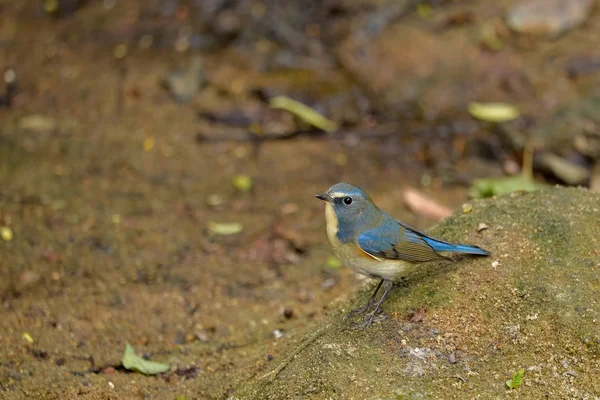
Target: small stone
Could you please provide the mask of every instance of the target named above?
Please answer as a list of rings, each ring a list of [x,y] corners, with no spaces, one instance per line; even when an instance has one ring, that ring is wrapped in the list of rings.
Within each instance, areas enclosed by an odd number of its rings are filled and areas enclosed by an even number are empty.
[[[454,364],[457,363],[456,357],[454,353],[451,353],[448,357],[448,361],[450,364]]]
[[[104,368],[102,372],[104,374],[111,375],[109,374],[114,374],[116,371],[114,367],[109,367],[111,366]]]
[[[337,283],[337,281],[333,278],[328,278],[324,280],[321,285],[321,289],[326,291],[329,290],[334,287]]]
[[[189,66],[185,69],[169,73],[164,80],[164,84],[176,100],[182,103],[188,103],[199,91],[204,81],[202,57],[198,56],[191,59]]]
[[[477,228],[477,232],[481,232],[481,231],[489,229],[489,226],[487,224],[483,223],[479,223],[478,227]]]
[[[207,342],[209,341],[209,337],[206,331],[197,331],[195,334],[197,339],[202,342]]]
[[[281,339],[279,338],[283,337],[284,333],[282,330],[278,329],[277,329],[273,331],[273,335],[275,339]]]
[[[578,26],[586,20],[590,13],[594,3],[593,0],[526,0],[528,1],[516,2],[514,7],[510,10],[507,16],[507,25],[512,29],[520,33],[524,33],[540,35],[544,35],[551,38],[555,38],[572,29]]]

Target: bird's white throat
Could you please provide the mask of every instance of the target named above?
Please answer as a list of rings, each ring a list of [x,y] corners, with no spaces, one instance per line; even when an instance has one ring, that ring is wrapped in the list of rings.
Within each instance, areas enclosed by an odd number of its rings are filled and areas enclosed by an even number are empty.
[[[332,204],[326,202],[325,208],[326,222],[327,230],[327,234],[330,241],[335,239],[338,232],[338,220],[334,210]]]

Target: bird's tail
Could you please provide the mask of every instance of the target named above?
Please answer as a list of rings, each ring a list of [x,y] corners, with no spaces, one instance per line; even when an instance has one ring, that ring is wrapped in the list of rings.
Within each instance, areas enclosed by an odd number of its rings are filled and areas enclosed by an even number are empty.
[[[477,246],[462,244],[453,244],[440,241],[431,238],[425,237],[423,239],[436,251],[444,252],[448,252],[469,254],[487,256],[491,254],[491,253]]]

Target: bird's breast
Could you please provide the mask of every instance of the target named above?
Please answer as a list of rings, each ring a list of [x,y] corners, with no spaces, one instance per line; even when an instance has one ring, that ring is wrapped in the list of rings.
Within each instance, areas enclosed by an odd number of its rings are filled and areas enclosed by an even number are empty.
[[[369,276],[392,280],[404,275],[409,269],[412,264],[399,260],[379,260],[371,256],[360,249],[357,243],[353,241],[346,243],[342,243],[338,237],[339,223],[332,205],[326,203],[325,210],[328,239],[334,252],[343,264],[356,272]]]

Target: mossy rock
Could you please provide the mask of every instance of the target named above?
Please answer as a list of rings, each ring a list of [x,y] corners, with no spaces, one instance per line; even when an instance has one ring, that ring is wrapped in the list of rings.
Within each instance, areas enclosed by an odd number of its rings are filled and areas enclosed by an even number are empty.
[[[290,353],[289,363],[279,371],[247,383],[232,395],[231,399],[389,399],[435,398],[454,399],[479,398],[597,398],[600,394],[600,195],[581,189],[555,188],[534,193],[518,194],[474,202],[472,212],[450,218],[434,229],[431,234],[447,239],[480,245],[494,253],[488,258],[462,257],[455,263],[432,263],[422,268],[393,290],[383,309],[388,318],[363,330],[351,331],[343,329],[351,323],[342,319],[345,310],[333,313],[320,329],[306,336],[309,345]],[[509,390],[506,383],[521,367],[526,371],[520,388]],[[366,300],[371,293],[365,291],[347,309],[355,307]],[[478,233],[477,226],[484,222],[489,228]]]

